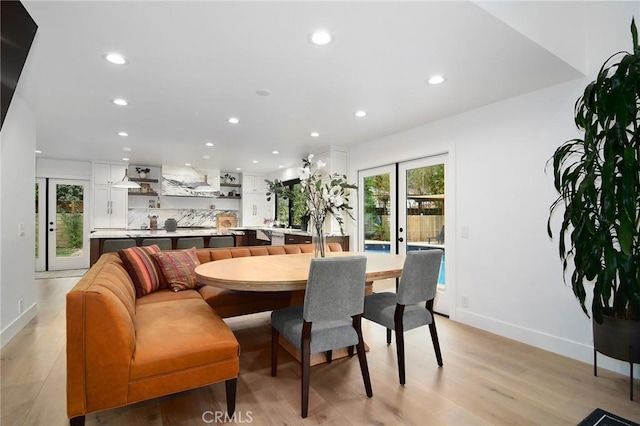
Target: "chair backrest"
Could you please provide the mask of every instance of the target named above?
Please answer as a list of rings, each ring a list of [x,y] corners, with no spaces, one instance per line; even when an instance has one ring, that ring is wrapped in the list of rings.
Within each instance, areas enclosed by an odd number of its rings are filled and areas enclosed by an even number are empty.
[[[146,239],[142,239],[142,246],[145,246],[156,245],[162,250],[172,250],[172,240],[169,238],[150,238]]]
[[[364,292],[366,272],[366,256],[356,256],[317,258],[311,260],[308,280],[304,300],[303,319],[310,322],[316,321],[350,319],[351,316],[363,313],[364,303]]]
[[[186,237],[177,239],[176,249],[188,249],[192,247],[199,248],[204,248],[204,241],[203,237]]]
[[[432,250],[412,251],[408,252],[405,260],[397,294],[398,303],[405,305],[409,305],[433,299],[436,295],[438,279],[443,250],[439,249],[430,249]]]
[[[134,239],[106,239],[103,244],[102,253],[112,252],[116,252],[119,250],[128,248],[136,246],[136,243]]]
[[[222,236],[220,237],[211,237],[209,241],[209,248],[232,247],[234,247],[235,243],[235,240],[233,236]]]

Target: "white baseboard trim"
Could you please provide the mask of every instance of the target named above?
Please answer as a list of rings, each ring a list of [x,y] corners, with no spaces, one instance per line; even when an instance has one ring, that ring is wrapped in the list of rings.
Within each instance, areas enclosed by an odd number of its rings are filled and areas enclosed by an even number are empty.
[[[593,365],[593,346],[570,340],[546,333],[491,318],[462,309],[457,309],[455,321],[495,334],[567,357]],[[603,368],[629,377],[629,363],[610,358],[602,354],[597,354],[598,369]],[[636,364],[634,368],[634,377],[640,377],[640,365]]]
[[[35,303],[30,306],[19,316],[7,326],[0,332],[0,348],[2,348],[13,338],[17,335],[19,331],[23,329],[32,319],[36,317],[37,311],[37,304]]]

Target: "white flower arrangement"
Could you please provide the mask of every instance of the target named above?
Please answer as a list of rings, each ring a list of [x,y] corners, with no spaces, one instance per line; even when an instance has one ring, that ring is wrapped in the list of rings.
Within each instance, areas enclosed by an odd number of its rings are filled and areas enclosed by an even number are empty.
[[[333,215],[340,227],[341,233],[344,233],[344,220],[340,212],[346,212],[349,217],[353,219],[351,212],[352,208],[349,204],[349,189],[358,189],[355,184],[348,184],[346,175],[333,173],[325,176],[322,171],[327,165],[320,160],[313,161],[314,155],[310,154],[306,159],[302,159],[303,165],[297,169],[300,182],[301,192],[292,191],[278,180],[271,181],[267,180],[267,197],[269,201],[272,194],[278,195],[292,199],[299,198],[305,201],[306,211],[314,227],[316,235],[323,237],[324,233],[323,229],[325,220],[329,214]]]

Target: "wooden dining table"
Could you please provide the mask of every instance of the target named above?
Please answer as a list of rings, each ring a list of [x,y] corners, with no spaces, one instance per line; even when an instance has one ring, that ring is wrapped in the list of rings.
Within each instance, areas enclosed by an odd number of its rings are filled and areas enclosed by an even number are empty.
[[[314,257],[312,253],[299,254],[254,256],[241,257],[214,261],[199,265],[195,269],[198,281],[204,284],[232,290],[249,291],[292,291],[291,306],[302,304],[307,281],[310,263]],[[372,290],[372,281],[400,277],[404,263],[405,255],[364,252],[328,252],[327,257],[363,255],[367,258],[366,267],[366,281],[365,294],[369,294]],[[300,355],[294,347],[285,340],[280,339],[281,346],[300,362]],[[316,365],[327,361],[324,354],[311,354],[311,365]],[[333,351],[333,358],[336,359],[348,356],[347,348]]]
[[[232,290],[251,291],[296,291],[305,289],[311,260],[314,257],[312,253],[298,254],[258,256],[250,256],[218,260],[199,265],[195,269],[198,281],[204,284]],[[405,259],[404,255],[364,252],[328,252],[327,257],[333,257],[363,255],[367,258],[366,267],[366,282],[370,283],[377,280],[400,277]]]

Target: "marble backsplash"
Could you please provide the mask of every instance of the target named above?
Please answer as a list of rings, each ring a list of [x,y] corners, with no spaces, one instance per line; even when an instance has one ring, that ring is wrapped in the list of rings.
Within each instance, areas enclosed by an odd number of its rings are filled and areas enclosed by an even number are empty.
[[[238,217],[238,210],[232,210],[194,209],[160,209],[138,208],[130,208],[128,211],[128,229],[148,229],[150,225],[150,216],[157,216],[157,221],[158,229],[163,229],[165,220],[169,218],[173,218],[177,221],[178,227],[208,227],[217,228],[217,214],[234,214]]]

